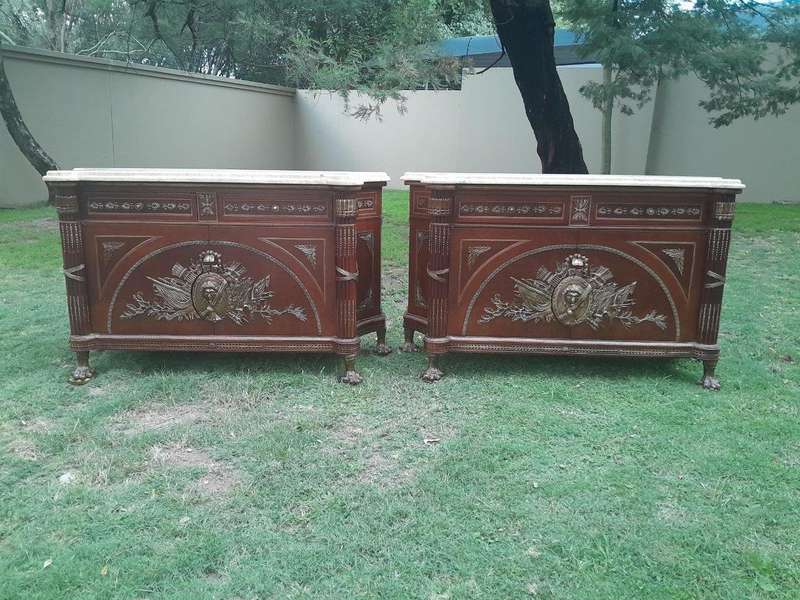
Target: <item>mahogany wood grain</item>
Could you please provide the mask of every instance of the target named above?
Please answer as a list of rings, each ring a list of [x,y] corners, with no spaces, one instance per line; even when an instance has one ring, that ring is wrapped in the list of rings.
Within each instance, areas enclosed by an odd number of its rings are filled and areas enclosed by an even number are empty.
[[[693,357],[704,361],[703,387],[716,389],[720,386],[713,372],[720,352],[716,343],[736,190],[648,187],[434,184],[410,183],[409,288],[403,350],[414,350],[414,332],[422,331],[429,364],[422,378],[432,382],[443,376],[437,358],[448,352],[487,352],[573,355]],[[450,210],[442,211],[442,198],[448,199]]]
[[[165,350],[335,352],[345,359],[343,381],[356,384],[362,379],[354,368],[362,334],[378,333],[378,353],[386,355],[385,318],[381,309],[381,184],[370,183],[360,186],[223,184],[48,182],[59,213],[71,332],[70,345],[77,354],[79,363],[70,381],[83,384],[95,375],[88,362],[89,350]]]

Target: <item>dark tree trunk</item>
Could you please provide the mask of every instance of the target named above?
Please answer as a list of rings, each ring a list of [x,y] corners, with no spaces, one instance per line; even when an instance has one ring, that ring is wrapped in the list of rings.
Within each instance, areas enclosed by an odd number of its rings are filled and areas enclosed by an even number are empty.
[[[581,144],[575,131],[569,104],[556,69],[554,50],[554,32],[555,24],[549,0],[491,0],[490,4],[499,37],[512,66],[516,82],[522,96],[527,116],[537,140],[537,152],[541,161],[543,173],[588,173],[583,157]]]
[[[14,141],[22,153],[40,175],[44,175],[49,170],[58,170],[57,164],[37,142],[26,125],[21,115],[5,72],[2,48],[0,46],[0,112]]]

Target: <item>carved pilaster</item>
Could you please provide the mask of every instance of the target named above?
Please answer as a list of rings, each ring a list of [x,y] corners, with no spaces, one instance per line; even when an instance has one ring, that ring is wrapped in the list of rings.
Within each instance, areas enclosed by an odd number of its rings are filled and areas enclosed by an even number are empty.
[[[71,335],[87,335],[90,330],[90,316],[86,278],[86,265],[83,234],[79,211],[78,192],[76,188],[57,188],[53,193],[54,203],[58,213],[62,247],[63,261],[63,272],[65,276],[68,309],[71,331]]]
[[[356,250],[357,244],[356,219],[358,212],[357,200],[354,194],[339,193],[334,200],[336,247],[335,259],[336,265],[337,338],[339,338],[340,354],[356,356],[359,346],[359,340],[357,336],[356,317],[358,268]]]
[[[427,338],[442,338],[446,336],[447,326],[447,313],[449,285],[450,223],[453,210],[453,199],[451,193],[434,191],[429,202],[428,208],[430,219],[428,240],[429,246],[429,260],[427,266],[427,274],[430,279],[429,296],[428,328],[426,342],[426,350],[430,352],[437,352],[435,345],[427,344]]]
[[[719,328],[721,308],[725,279],[728,253],[731,237],[731,225],[733,218],[735,205],[734,196],[730,195],[714,202],[711,217],[711,227],[707,235],[705,269],[698,324],[698,331],[701,342],[705,344],[716,344]]]

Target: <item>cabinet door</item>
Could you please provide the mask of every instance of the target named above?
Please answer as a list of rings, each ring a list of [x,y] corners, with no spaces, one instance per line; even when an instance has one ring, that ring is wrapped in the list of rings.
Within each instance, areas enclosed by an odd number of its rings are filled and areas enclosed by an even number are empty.
[[[261,226],[211,226],[208,248],[219,265],[202,283],[205,289],[199,291],[198,309],[213,322],[215,334],[234,336],[306,336],[335,335],[335,321],[330,317],[334,314],[335,282],[333,278],[334,248],[332,230],[324,227],[279,227],[265,225]]]
[[[570,338],[572,324],[554,311],[552,299],[556,279],[562,276],[562,270],[566,259],[575,253],[575,235],[572,231],[532,228],[486,228],[471,227],[455,229],[451,240],[450,307],[448,328],[451,335],[520,338]]]
[[[213,331],[212,324],[200,316],[195,307],[193,287],[197,276],[202,270],[202,253],[208,242],[208,227],[203,225],[114,223],[106,222],[87,222],[85,226],[89,292],[92,298],[92,331],[125,335],[210,335]]]
[[[703,232],[696,231],[643,229],[639,231],[613,229],[605,230],[581,230],[578,236],[577,252],[585,258],[584,281],[580,285],[587,290],[586,316],[574,324],[573,337],[581,339],[598,339],[614,341],[688,341],[694,339],[696,327],[696,310],[701,271]]]

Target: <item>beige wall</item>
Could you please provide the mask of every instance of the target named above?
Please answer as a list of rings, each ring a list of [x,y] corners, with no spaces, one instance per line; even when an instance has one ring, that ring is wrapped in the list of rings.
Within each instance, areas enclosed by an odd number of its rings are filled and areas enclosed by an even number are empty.
[[[800,107],[795,107],[780,118],[741,119],[726,127],[715,129],[708,123],[708,115],[697,103],[706,96],[705,86],[694,77],[687,77],[680,80],[663,82],[659,89],[653,123],[646,173],[662,175],[714,175],[739,178],[748,186],[740,199],[763,202],[800,200],[797,169],[800,162],[800,145],[797,138],[800,133]]]
[[[344,113],[342,100],[338,96],[196,75],[37,51],[6,51],[6,67],[22,113],[35,136],[63,167],[191,167],[387,171],[392,177],[391,187],[400,187],[399,176],[406,170],[513,172],[539,172],[533,137],[510,68],[496,68],[480,75],[465,75],[462,90],[408,92],[408,113],[400,116],[392,102],[383,109],[383,120],[358,121]],[[749,186],[742,199],[754,201],[797,200],[794,169],[800,160],[800,145],[794,142],[800,127],[800,106],[779,119],[745,120],[717,131],[707,124],[707,114],[697,105],[704,88],[697,80],[686,78],[661,84],[654,101],[631,117],[616,114],[613,123],[613,172],[627,174],[728,176],[740,178]],[[577,91],[584,82],[601,78],[599,66],[586,65],[559,68],[590,172],[599,171],[601,116]],[[45,200],[45,187],[17,149],[4,127],[0,127],[0,206],[33,204]]]
[[[343,101],[336,95],[299,90],[297,99],[298,117],[297,163],[308,169],[346,169],[385,170],[392,178],[391,186],[400,186],[399,177],[405,171],[540,172],[535,142],[510,68],[497,68],[480,75],[465,75],[461,91],[420,91],[407,93],[407,114],[399,115],[393,102],[384,108],[382,120],[359,121],[345,114]],[[600,68],[594,66],[560,67],[559,72],[571,105],[574,120],[590,171],[596,172],[600,164],[600,114],[577,91],[588,80],[601,78]],[[653,109],[652,104],[632,117],[617,116],[614,120],[613,162],[617,173],[644,173]],[[357,96],[350,100],[355,107],[360,101]]]
[[[5,51],[6,70],[23,117],[34,135],[62,168],[85,167],[196,167],[272,169],[294,169],[295,117],[295,93],[292,89],[184,74],[179,72],[137,66],[129,67],[108,61],[84,59],[53,53],[36,51]],[[46,189],[39,176],[17,149],[5,127],[0,127],[0,206],[30,205],[46,200]]]

